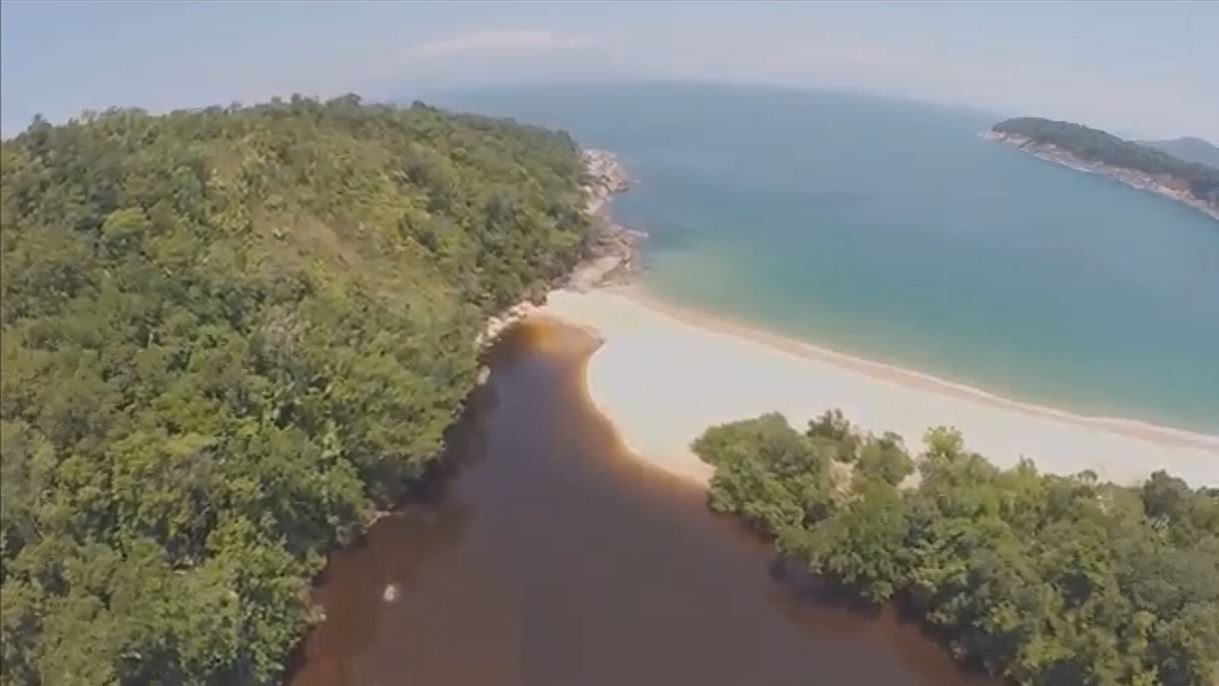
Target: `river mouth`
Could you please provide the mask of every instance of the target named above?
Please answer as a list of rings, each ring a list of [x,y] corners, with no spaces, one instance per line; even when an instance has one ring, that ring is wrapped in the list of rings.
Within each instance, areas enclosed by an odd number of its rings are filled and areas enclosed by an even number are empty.
[[[506,333],[489,356],[492,373],[450,442],[451,469],[410,505],[378,521],[357,546],[335,552],[313,595],[327,617],[305,640],[292,686],[401,684],[504,686],[790,684],[965,685],[993,682],[962,672],[942,649],[890,612],[862,612],[831,590],[778,564],[767,545],[748,534],[732,519],[708,512],[701,489],[631,457],[621,446],[612,427],[588,402],[583,386],[584,365],[599,343],[581,329],[546,320],[520,324]]]

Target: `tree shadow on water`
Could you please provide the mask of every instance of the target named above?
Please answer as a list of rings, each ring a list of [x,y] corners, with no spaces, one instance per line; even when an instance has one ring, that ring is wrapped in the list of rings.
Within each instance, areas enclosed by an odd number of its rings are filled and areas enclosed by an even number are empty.
[[[862,617],[875,618],[882,614],[883,606],[878,606],[864,599],[847,587],[816,575],[801,563],[776,553],[768,566],[768,575],[775,582],[776,592],[782,595],[778,603],[791,609],[803,606],[851,613]]]
[[[474,515],[475,506],[459,493],[459,475],[483,461],[487,445],[487,424],[499,401],[493,383],[477,386],[466,403],[461,417],[445,432],[443,453],[419,477],[399,479],[388,493],[376,519],[352,543],[331,552],[327,564],[314,580],[311,597],[324,619],[314,626],[293,651],[284,683],[303,685],[359,683],[367,666],[359,661],[403,600],[410,597],[422,571],[459,545]]]

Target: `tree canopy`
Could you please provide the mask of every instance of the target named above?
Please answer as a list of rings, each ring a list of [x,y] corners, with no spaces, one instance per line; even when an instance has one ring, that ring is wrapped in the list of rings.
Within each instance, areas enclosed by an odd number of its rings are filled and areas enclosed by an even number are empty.
[[[927,432],[923,453],[913,460],[895,436],[860,435],[837,413],[827,413],[801,434],[777,414],[711,428],[693,444],[696,453],[715,468],[708,500],[714,510],[740,515],[774,540],[779,550],[876,604],[896,598],[945,636],[955,656],[1020,684],[1088,686],[1211,686],[1219,675],[1219,490],[1195,489],[1163,472],[1156,472],[1140,488],[1101,483],[1089,472],[1067,477],[1042,474],[1027,460],[1005,471],[966,449],[959,433],[942,427]],[[917,485],[899,484],[917,468]]]
[[[356,536],[377,506],[391,501],[399,485],[422,474],[441,451],[444,434],[477,380],[477,340],[488,314],[535,292],[573,265],[586,229],[580,152],[567,135],[482,117],[453,115],[425,106],[367,106],[350,96],[323,103],[298,97],[254,107],[212,108],[154,116],[128,109],[89,114],[60,127],[39,120],[0,147],[0,365],[0,462],[3,492],[0,516],[0,657],[4,684],[264,684],[279,681],[288,654],[313,619],[306,591],[327,550]]]

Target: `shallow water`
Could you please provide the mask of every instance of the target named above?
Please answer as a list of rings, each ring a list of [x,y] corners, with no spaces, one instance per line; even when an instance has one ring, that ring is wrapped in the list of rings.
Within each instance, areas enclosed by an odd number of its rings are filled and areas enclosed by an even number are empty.
[[[948,686],[991,684],[991,680],[962,673],[942,649],[890,612],[873,613],[851,608],[842,596],[795,572],[780,567],[767,547],[728,518],[709,513],[701,491],[624,454],[608,422],[588,407],[582,387],[583,364],[596,344],[585,333],[550,323],[514,329],[493,353],[491,379],[453,436],[450,474],[440,476],[414,505],[373,525],[362,545],[335,553],[314,595],[328,617],[307,639],[293,686],[374,684],[580,686],[636,684],[763,685],[855,684]]]
[[[529,88],[440,97],[441,103],[569,129],[582,144],[616,150],[640,183],[610,208],[623,222],[649,232],[642,283],[659,297],[864,357],[897,364],[1021,400],[1079,413],[1120,416],[1219,435],[1219,223],[1171,200],[1047,162],[977,136],[1003,115],[849,94],[690,84]]]

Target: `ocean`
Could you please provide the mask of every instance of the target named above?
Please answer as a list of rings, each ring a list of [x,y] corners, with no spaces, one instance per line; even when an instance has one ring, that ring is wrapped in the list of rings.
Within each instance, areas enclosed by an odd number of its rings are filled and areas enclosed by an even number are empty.
[[[584,146],[610,149],[618,154],[638,184],[612,202],[611,213],[623,224],[647,232],[640,281],[654,296],[850,354],[902,366],[1020,400],[1083,414],[1116,416],[1219,435],[1219,223],[1171,200],[1056,165],[978,136],[1004,115],[849,93],[703,84],[649,84],[593,87],[558,86],[487,90],[427,98],[436,104],[566,129]]]

